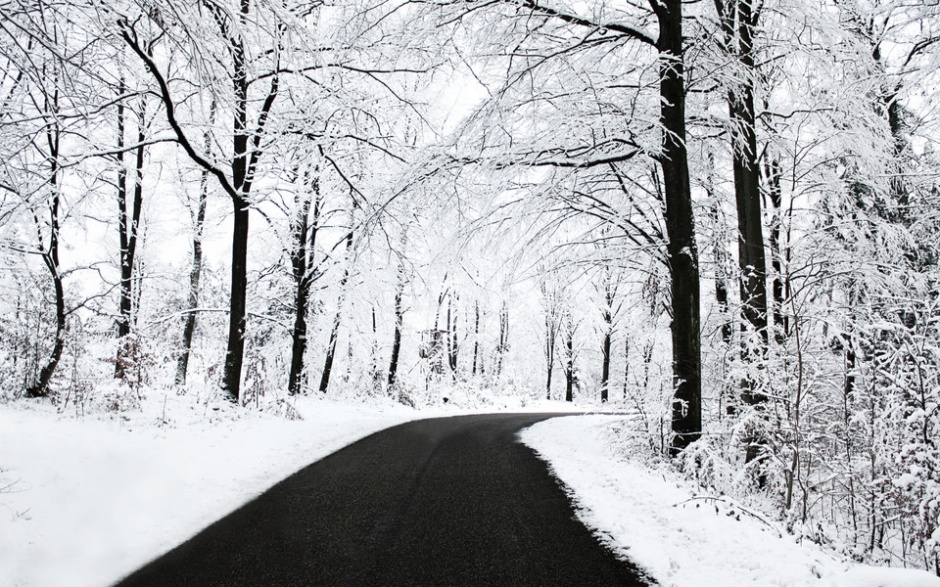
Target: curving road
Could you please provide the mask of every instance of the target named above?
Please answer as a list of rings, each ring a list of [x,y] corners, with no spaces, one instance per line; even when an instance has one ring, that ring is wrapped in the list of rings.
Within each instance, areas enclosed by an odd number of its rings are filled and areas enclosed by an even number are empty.
[[[648,586],[631,565],[617,560],[575,519],[567,497],[532,451],[515,440],[518,430],[552,416],[544,414],[500,414],[423,420],[397,426],[370,436],[302,470],[119,583],[119,587],[301,586],[522,585],[543,586]]]

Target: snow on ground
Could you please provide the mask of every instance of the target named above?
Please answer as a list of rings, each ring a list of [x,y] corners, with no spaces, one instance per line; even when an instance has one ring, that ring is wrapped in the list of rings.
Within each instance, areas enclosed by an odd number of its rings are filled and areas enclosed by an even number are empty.
[[[22,400],[0,405],[0,587],[80,587],[108,585],[191,536],[297,470],[375,431],[416,418],[499,411],[554,412],[585,410],[584,406],[511,397],[476,404],[466,399],[435,408],[415,410],[379,397],[371,403],[343,403],[319,397],[272,401],[259,409],[239,409],[223,401],[207,401],[196,395],[177,396],[170,391],[153,393],[136,407],[119,412],[96,411],[86,414],[74,404],[57,408],[43,402]],[[303,420],[288,420],[284,413],[299,413]]]
[[[0,584],[4,587],[89,587],[109,584],[182,541],[303,466],[377,430],[421,416],[420,412],[391,403],[345,405],[317,399],[301,399],[295,406],[305,419],[292,421],[282,417],[246,410],[237,411],[227,404],[174,406],[177,425],[155,425],[153,414],[127,414],[78,418],[58,415],[53,408],[32,403],[0,405]]]
[[[574,498],[579,518],[619,555],[634,561],[663,587],[811,586],[816,587],[940,587],[940,579],[924,571],[876,568],[859,566],[846,571],[848,565],[837,561],[811,544],[800,545],[758,514],[746,510],[728,500],[714,500],[699,496],[680,479],[667,470],[655,471],[617,456],[611,447],[611,425],[624,419],[616,416],[561,417],[539,423],[521,433],[520,439],[543,457]]]
[[[416,411],[387,401],[346,404],[318,398],[301,398],[291,405],[304,419],[294,420],[253,410],[238,410],[226,403],[196,402],[170,395],[142,410],[84,416],[59,414],[54,407],[29,401],[0,405],[0,586],[5,587],[79,587],[107,585],[179,543],[300,468],[372,432],[415,418],[501,410],[556,412],[587,407],[544,402]],[[521,438],[544,457],[575,496],[581,519],[618,552],[639,564],[664,587],[774,585],[826,587],[938,587],[940,580],[924,572],[860,567],[850,570],[814,548],[799,545],[730,503],[696,499],[678,478],[621,460],[609,448],[609,427],[623,416],[591,416],[548,420],[525,431]],[[283,414],[286,403],[273,405]]]

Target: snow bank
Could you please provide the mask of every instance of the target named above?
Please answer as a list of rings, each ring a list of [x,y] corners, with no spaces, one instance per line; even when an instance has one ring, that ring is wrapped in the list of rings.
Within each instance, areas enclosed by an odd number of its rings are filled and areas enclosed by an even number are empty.
[[[314,399],[303,399],[295,406],[305,419],[296,421],[246,410],[212,417],[231,408],[223,404],[201,408],[189,422],[176,427],[156,426],[147,414],[78,419],[59,416],[35,404],[0,405],[0,489],[0,520],[0,583],[5,587],[78,587],[107,585],[174,546],[305,465],[375,431],[419,416],[418,412],[396,405],[345,405]],[[24,405],[39,408],[25,411]]]
[[[922,570],[895,568],[883,568],[864,566],[860,566],[849,570],[842,576],[841,581],[836,584],[840,587],[940,587],[940,578]]]
[[[858,567],[846,573],[846,565],[834,560],[813,545],[799,544],[757,513],[744,510],[732,502],[698,497],[683,482],[666,471],[655,472],[617,457],[610,449],[610,424],[623,419],[612,415],[553,419],[538,424],[520,433],[521,440],[536,451],[549,465],[574,498],[579,518],[619,555],[628,558],[644,569],[664,587],[788,586],[843,587],[940,587],[940,579],[922,571]]]

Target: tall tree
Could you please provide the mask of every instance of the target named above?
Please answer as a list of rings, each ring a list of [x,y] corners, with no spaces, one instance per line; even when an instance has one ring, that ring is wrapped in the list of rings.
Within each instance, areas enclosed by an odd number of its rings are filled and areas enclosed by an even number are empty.
[[[309,310],[311,287],[317,274],[314,262],[316,251],[316,238],[319,230],[322,201],[320,191],[319,169],[315,168],[311,173],[298,174],[298,184],[295,199],[295,215],[293,220],[291,233],[293,244],[291,255],[292,272],[295,285],[294,324],[292,335],[291,363],[288,388],[291,396],[302,392],[305,370],[305,357],[308,341],[307,317]],[[310,217],[311,209],[314,216]]]
[[[203,240],[209,191],[209,171],[203,167],[200,174],[199,189],[195,213],[191,212],[192,230],[192,258],[189,276],[189,289],[180,352],[177,361],[175,380],[176,385],[185,385],[188,373],[189,362],[195,330],[200,296],[200,285],[202,277],[203,263]],[[211,153],[211,134],[208,130],[204,133],[203,142],[203,149],[206,154]],[[210,127],[214,125],[217,107],[214,101],[210,104],[209,123]]]
[[[215,4],[203,4],[215,23],[222,41],[227,48],[229,60],[227,73],[231,86],[230,102],[233,110],[231,159],[228,174],[205,154],[198,151],[177,116],[178,101],[171,91],[167,76],[146,49],[147,41],[141,39],[137,29],[138,23],[122,16],[118,21],[121,37],[146,67],[157,85],[157,92],[176,141],[193,161],[215,177],[232,202],[233,214],[229,326],[222,385],[231,401],[239,402],[246,322],[248,240],[251,193],[260,160],[265,150],[262,142],[271,111],[278,96],[281,68],[278,61],[280,24],[271,32],[270,41],[273,46],[264,48],[276,57],[271,69],[256,79],[269,79],[269,85],[261,94],[261,105],[253,125],[249,124],[249,111],[256,98],[249,91],[257,85],[249,72],[251,63],[245,31],[249,24],[253,5],[250,0],[241,0],[234,14]],[[159,10],[154,10],[149,15],[157,28],[163,30]]]
[[[563,338],[563,344],[564,348],[563,359],[564,372],[566,384],[565,397],[565,402],[572,402],[574,397],[574,389],[576,381],[576,351],[574,342],[577,326],[574,319],[570,305],[566,304],[561,317],[561,327]]]
[[[673,435],[670,450],[675,455],[699,438],[702,430],[699,268],[686,139],[686,109],[685,52],[683,32],[683,4],[681,0],[650,0],[647,10],[631,3],[636,23],[608,21],[603,11],[596,17],[585,16],[573,10],[547,6],[536,1],[493,3],[497,11],[509,4],[511,21],[529,23],[531,27],[511,25],[507,34],[523,33],[510,44],[517,49],[510,55],[520,61],[518,70],[511,69],[503,88],[494,93],[495,98],[469,125],[484,118],[488,107],[502,116],[505,112],[498,109],[509,94],[506,88],[529,87],[535,72],[565,59],[559,56],[599,47],[601,64],[619,54],[610,48],[631,45],[628,40],[654,50],[658,61],[658,149],[648,149],[649,142],[639,143],[625,116],[637,106],[636,101],[622,110],[591,104],[597,120],[619,123],[617,131],[587,126],[593,134],[560,121],[554,133],[540,127],[538,137],[549,137],[550,145],[510,140],[504,151],[487,160],[490,168],[522,168],[545,167],[576,171],[613,168],[612,174],[616,176],[616,166],[648,153],[658,162],[661,172],[663,213],[666,227],[665,260],[671,276],[671,297],[674,400],[671,421]],[[495,134],[485,128],[475,156],[457,159],[462,164],[482,161],[477,153],[491,149],[496,137],[508,134],[508,129]],[[539,102],[530,95],[520,97],[515,110],[523,113]],[[646,31],[643,24],[652,20],[658,27],[658,37]],[[458,5],[465,8],[464,16],[478,13],[478,6]],[[597,97],[590,87],[582,94],[589,103]],[[565,61],[562,66],[581,65],[584,61]],[[622,94],[623,82],[612,82],[619,90]],[[548,23],[564,30],[548,29]],[[525,45],[532,38],[533,47]],[[614,121],[617,112],[623,117]],[[647,87],[638,82],[636,88]]]
[[[4,158],[3,177],[0,182],[4,194],[12,194],[19,200],[13,211],[20,209],[27,215],[31,245],[26,245],[23,238],[15,238],[10,248],[39,257],[51,283],[52,303],[54,307],[54,332],[51,347],[37,374],[33,372],[27,381],[26,397],[43,397],[49,394],[52,381],[63,355],[67,330],[67,314],[63,268],[60,256],[65,202],[64,181],[67,137],[75,129],[69,128],[82,120],[69,112],[73,104],[81,104],[82,98],[71,93],[75,90],[61,55],[73,50],[68,44],[71,40],[57,7],[35,5],[13,14],[0,15],[16,26],[1,28],[5,43],[0,46],[16,77],[0,113],[6,125],[20,130],[21,136],[6,135],[14,143]],[[79,51],[75,57],[78,62],[83,56]]]
[[[59,103],[58,89],[53,89],[51,93],[43,92],[42,102],[44,114],[53,120],[44,131],[49,168],[48,173],[48,184],[49,194],[46,206],[48,217],[42,220],[36,212],[33,216],[37,233],[40,256],[49,273],[52,282],[55,308],[55,336],[52,350],[35,381],[26,389],[27,397],[43,397],[47,395],[52,378],[61,359],[64,347],[67,326],[66,317],[65,295],[60,258],[61,212],[62,203],[60,157],[62,130],[54,121],[58,113]]]
[[[403,259],[399,258],[396,274],[396,285],[394,299],[394,323],[392,347],[388,375],[388,386],[390,390],[394,389],[398,381],[398,372],[402,339],[402,334],[404,315],[403,296],[406,283],[406,277],[404,263]]]
[[[747,361],[760,360],[764,355],[768,339],[765,246],[763,234],[763,217],[761,208],[760,167],[756,128],[755,89],[756,69],[754,39],[762,5],[748,0],[714,0],[720,23],[722,48],[736,66],[726,90],[729,115],[728,131],[731,141],[731,146],[738,231],[738,259],[741,276],[740,286],[742,316],[747,324],[760,337],[759,347],[753,350],[746,343],[742,350]],[[765,399],[754,380],[745,381],[744,400],[750,404],[760,403]]]
[[[336,348],[342,324],[343,308],[348,293],[347,288],[349,281],[354,252],[353,248],[354,244],[355,212],[356,207],[354,203],[350,211],[350,222],[345,236],[342,240],[345,244],[345,265],[339,283],[339,293],[336,310],[335,310],[324,360],[324,364],[318,389],[322,393],[327,393],[329,386],[336,354]]]
[[[600,263],[600,283],[597,288],[601,298],[601,316],[602,320],[601,345],[601,352],[602,364],[601,368],[600,397],[603,404],[609,400],[610,386],[611,352],[616,318],[622,306],[622,302],[618,298],[618,294],[621,285],[619,271],[613,267],[614,260],[611,254],[610,240],[612,232],[608,226],[601,233],[598,248],[601,254]]]
[[[545,393],[548,400],[552,400],[552,383],[554,366],[556,359],[556,349],[558,336],[562,326],[562,303],[560,287],[557,282],[558,276],[547,275],[541,278],[539,285],[543,300],[543,309],[545,329],[544,333],[543,352],[546,364],[546,382]]]
[[[700,291],[698,259],[686,144],[685,77],[681,0],[665,0],[661,2],[651,2],[659,24],[659,37],[656,44],[660,57],[660,86],[663,145],[659,158],[663,174],[669,265],[671,288],[674,399],[672,417],[672,430],[674,434],[670,449],[674,455],[699,438],[702,429],[701,394]]]
[[[120,261],[120,292],[119,313],[117,322],[118,346],[114,372],[115,378],[124,379],[130,362],[134,360],[134,342],[128,339],[136,325],[137,306],[139,286],[135,276],[137,272],[137,254],[143,203],[143,185],[146,145],[146,101],[142,99],[138,104],[136,145],[133,149],[134,157],[134,178],[130,201],[125,160],[125,105],[123,99],[126,90],[122,79],[118,89],[117,122],[118,137],[117,146],[118,167],[117,190],[119,245]],[[152,55],[152,45],[145,49]]]

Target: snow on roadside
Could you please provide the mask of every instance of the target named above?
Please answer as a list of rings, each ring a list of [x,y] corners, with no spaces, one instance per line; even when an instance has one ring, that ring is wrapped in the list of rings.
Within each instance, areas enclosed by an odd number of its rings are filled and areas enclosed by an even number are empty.
[[[857,567],[846,571],[847,565],[836,561],[811,544],[800,545],[773,525],[729,502],[698,499],[682,480],[666,471],[654,471],[616,456],[610,448],[611,425],[624,419],[616,416],[582,416],[551,419],[532,426],[520,433],[520,439],[543,458],[572,495],[580,519],[590,528],[618,555],[630,559],[664,587],[788,586],[839,587],[939,587],[940,579],[922,571]]]
[[[379,429],[427,415],[395,404],[348,405],[313,399],[303,399],[295,406],[305,419],[297,421],[250,411],[213,418],[211,409],[176,427],[158,426],[142,418],[61,417],[49,409],[30,410],[0,404],[0,583],[5,587],[78,587],[107,585],[177,544],[302,467]],[[214,406],[224,412],[226,405]]]

